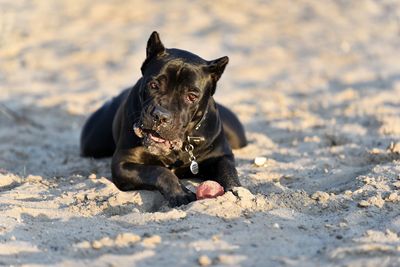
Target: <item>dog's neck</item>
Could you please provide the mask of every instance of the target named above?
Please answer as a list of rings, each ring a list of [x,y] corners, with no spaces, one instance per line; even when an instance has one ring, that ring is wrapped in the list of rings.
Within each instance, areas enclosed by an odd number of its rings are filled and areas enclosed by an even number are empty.
[[[202,136],[198,136],[193,133],[197,131],[198,131],[202,125],[205,120],[208,113],[208,108],[207,108],[201,118],[194,127],[190,134],[187,135],[187,142],[190,144],[198,144],[205,141],[205,138]]]
[[[202,117],[199,122],[198,122],[194,128],[195,131],[199,130],[199,129],[206,118],[206,117],[208,113],[208,105]]]

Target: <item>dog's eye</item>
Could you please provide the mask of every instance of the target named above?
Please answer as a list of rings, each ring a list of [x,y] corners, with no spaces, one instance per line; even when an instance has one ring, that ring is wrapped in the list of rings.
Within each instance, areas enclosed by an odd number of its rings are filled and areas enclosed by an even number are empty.
[[[195,102],[198,98],[198,96],[196,94],[190,93],[186,96],[186,100],[191,103]]]
[[[150,89],[154,89],[155,90],[159,88],[159,86],[156,82],[152,81],[150,82],[149,83],[149,87]]]

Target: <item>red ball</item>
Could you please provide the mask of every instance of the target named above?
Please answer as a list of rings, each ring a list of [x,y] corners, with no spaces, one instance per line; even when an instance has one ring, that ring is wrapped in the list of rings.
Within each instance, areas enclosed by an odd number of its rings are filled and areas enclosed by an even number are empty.
[[[224,188],[218,183],[214,181],[209,180],[204,182],[203,182],[197,187],[196,194],[197,200],[209,198],[214,198],[220,196],[224,194]]]

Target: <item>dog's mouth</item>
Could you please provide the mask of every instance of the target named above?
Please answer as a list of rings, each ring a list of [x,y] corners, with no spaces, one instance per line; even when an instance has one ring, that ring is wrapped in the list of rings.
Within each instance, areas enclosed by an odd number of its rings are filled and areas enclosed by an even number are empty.
[[[147,129],[143,129],[143,131],[146,135],[147,133],[148,138],[157,143],[168,143],[171,141],[164,139],[166,138],[161,137],[156,131]]]
[[[182,145],[182,141],[178,138],[173,140],[168,139],[162,136],[156,131],[151,129],[147,129],[142,127],[135,124],[133,128],[135,133],[139,138],[143,139],[144,144],[149,145],[154,145],[161,146],[165,148],[173,150],[180,149]]]

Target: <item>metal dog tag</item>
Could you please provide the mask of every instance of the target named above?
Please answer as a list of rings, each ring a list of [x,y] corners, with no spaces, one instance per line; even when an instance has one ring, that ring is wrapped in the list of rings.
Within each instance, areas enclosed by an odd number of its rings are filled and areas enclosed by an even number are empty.
[[[190,168],[191,172],[196,175],[197,173],[198,175],[199,170],[199,166],[197,162],[193,160],[192,162],[191,160]]]
[[[185,151],[187,151],[189,155],[189,160],[191,161],[190,168],[191,172],[196,175],[199,171],[199,166],[197,162],[196,163],[196,158],[193,154],[193,152],[194,148],[192,144],[191,145],[190,143],[185,146]]]

